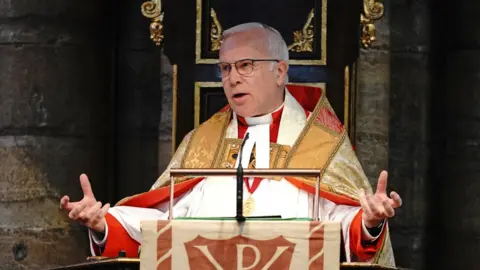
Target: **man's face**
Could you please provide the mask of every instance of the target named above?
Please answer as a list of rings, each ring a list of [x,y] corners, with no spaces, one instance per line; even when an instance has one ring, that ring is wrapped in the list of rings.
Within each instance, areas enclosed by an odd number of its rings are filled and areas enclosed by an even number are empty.
[[[284,95],[282,87],[287,73],[287,66],[285,62],[267,61],[254,61],[257,60],[276,60],[269,56],[267,47],[259,35],[266,34],[262,31],[253,30],[246,32],[238,33],[228,37],[222,44],[220,51],[221,70],[229,75],[222,78],[222,82],[225,94],[232,109],[240,116],[248,117],[262,115],[269,113],[273,111],[280,106],[283,101]],[[253,63],[245,59],[254,60]],[[224,63],[230,63],[230,66]]]

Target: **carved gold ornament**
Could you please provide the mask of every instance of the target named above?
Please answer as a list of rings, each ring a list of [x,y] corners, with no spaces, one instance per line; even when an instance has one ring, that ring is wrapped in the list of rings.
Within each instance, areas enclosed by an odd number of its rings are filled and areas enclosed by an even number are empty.
[[[287,48],[291,51],[300,52],[312,52],[313,50],[314,28],[313,23],[314,13],[314,9],[312,9],[309,14],[306,22],[302,29],[294,32],[293,34],[294,38],[294,42]],[[212,20],[210,31],[210,37],[211,51],[219,51],[222,41],[222,36],[223,30],[221,25],[217,17],[215,10],[212,7],[210,11],[210,16]]]
[[[362,46],[365,48],[369,48],[372,42],[376,41],[375,34],[375,28],[374,21],[379,19],[383,17],[384,13],[384,5],[376,0],[364,0],[364,7],[363,14],[361,14],[361,23],[362,27],[361,40]]]
[[[150,27],[150,37],[157,46],[160,46],[164,38],[163,31],[163,20],[164,14],[161,8],[161,0],[151,0],[142,4],[141,9],[143,15],[148,18],[152,20]]]
[[[313,23],[314,13],[314,9],[312,9],[309,14],[306,22],[302,29],[303,30],[295,31],[293,34],[294,38],[294,42],[288,47],[289,51],[300,52],[312,52],[313,50],[314,28]]]
[[[215,11],[213,8],[211,8],[210,15],[212,19],[210,34],[211,51],[216,51],[220,50],[220,48],[222,41],[222,36],[223,32],[222,27],[220,24]]]

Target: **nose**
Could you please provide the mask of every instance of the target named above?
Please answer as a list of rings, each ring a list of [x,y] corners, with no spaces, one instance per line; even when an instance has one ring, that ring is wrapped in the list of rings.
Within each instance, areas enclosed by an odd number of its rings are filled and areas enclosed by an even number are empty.
[[[237,67],[232,67],[232,68],[229,75],[229,79],[231,86],[234,86],[241,83],[242,77],[238,72],[236,68]]]

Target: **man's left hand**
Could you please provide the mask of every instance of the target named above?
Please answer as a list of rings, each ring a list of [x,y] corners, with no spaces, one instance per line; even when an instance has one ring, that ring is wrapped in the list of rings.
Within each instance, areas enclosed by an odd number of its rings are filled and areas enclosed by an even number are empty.
[[[378,180],[377,189],[374,195],[370,194],[365,194],[365,191],[362,189],[359,194],[361,206],[363,210],[362,216],[364,223],[367,228],[373,228],[379,226],[381,222],[387,218],[391,218],[396,214],[394,209],[400,207],[402,204],[402,200],[398,193],[394,192],[390,192],[390,199],[387,195],[386,191],[388,174],[386,171],[382,171],[380,175]]]

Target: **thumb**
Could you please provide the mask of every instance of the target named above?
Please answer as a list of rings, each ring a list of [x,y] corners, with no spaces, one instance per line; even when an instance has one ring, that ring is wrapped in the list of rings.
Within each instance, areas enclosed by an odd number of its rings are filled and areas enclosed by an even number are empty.
[[[387,171],[383,170],[385,171],[382,171],[379,177],[377,184],[377,188],[376,193],[385,194],[386,194],[387,181],[388,175]]]
[[[82,174],[80,177],[80,182],[81,186],[84,196],[85,197],[89,197],[94,198],[94,195],[92,190],[91,185],[88,178],[86,174]]]

